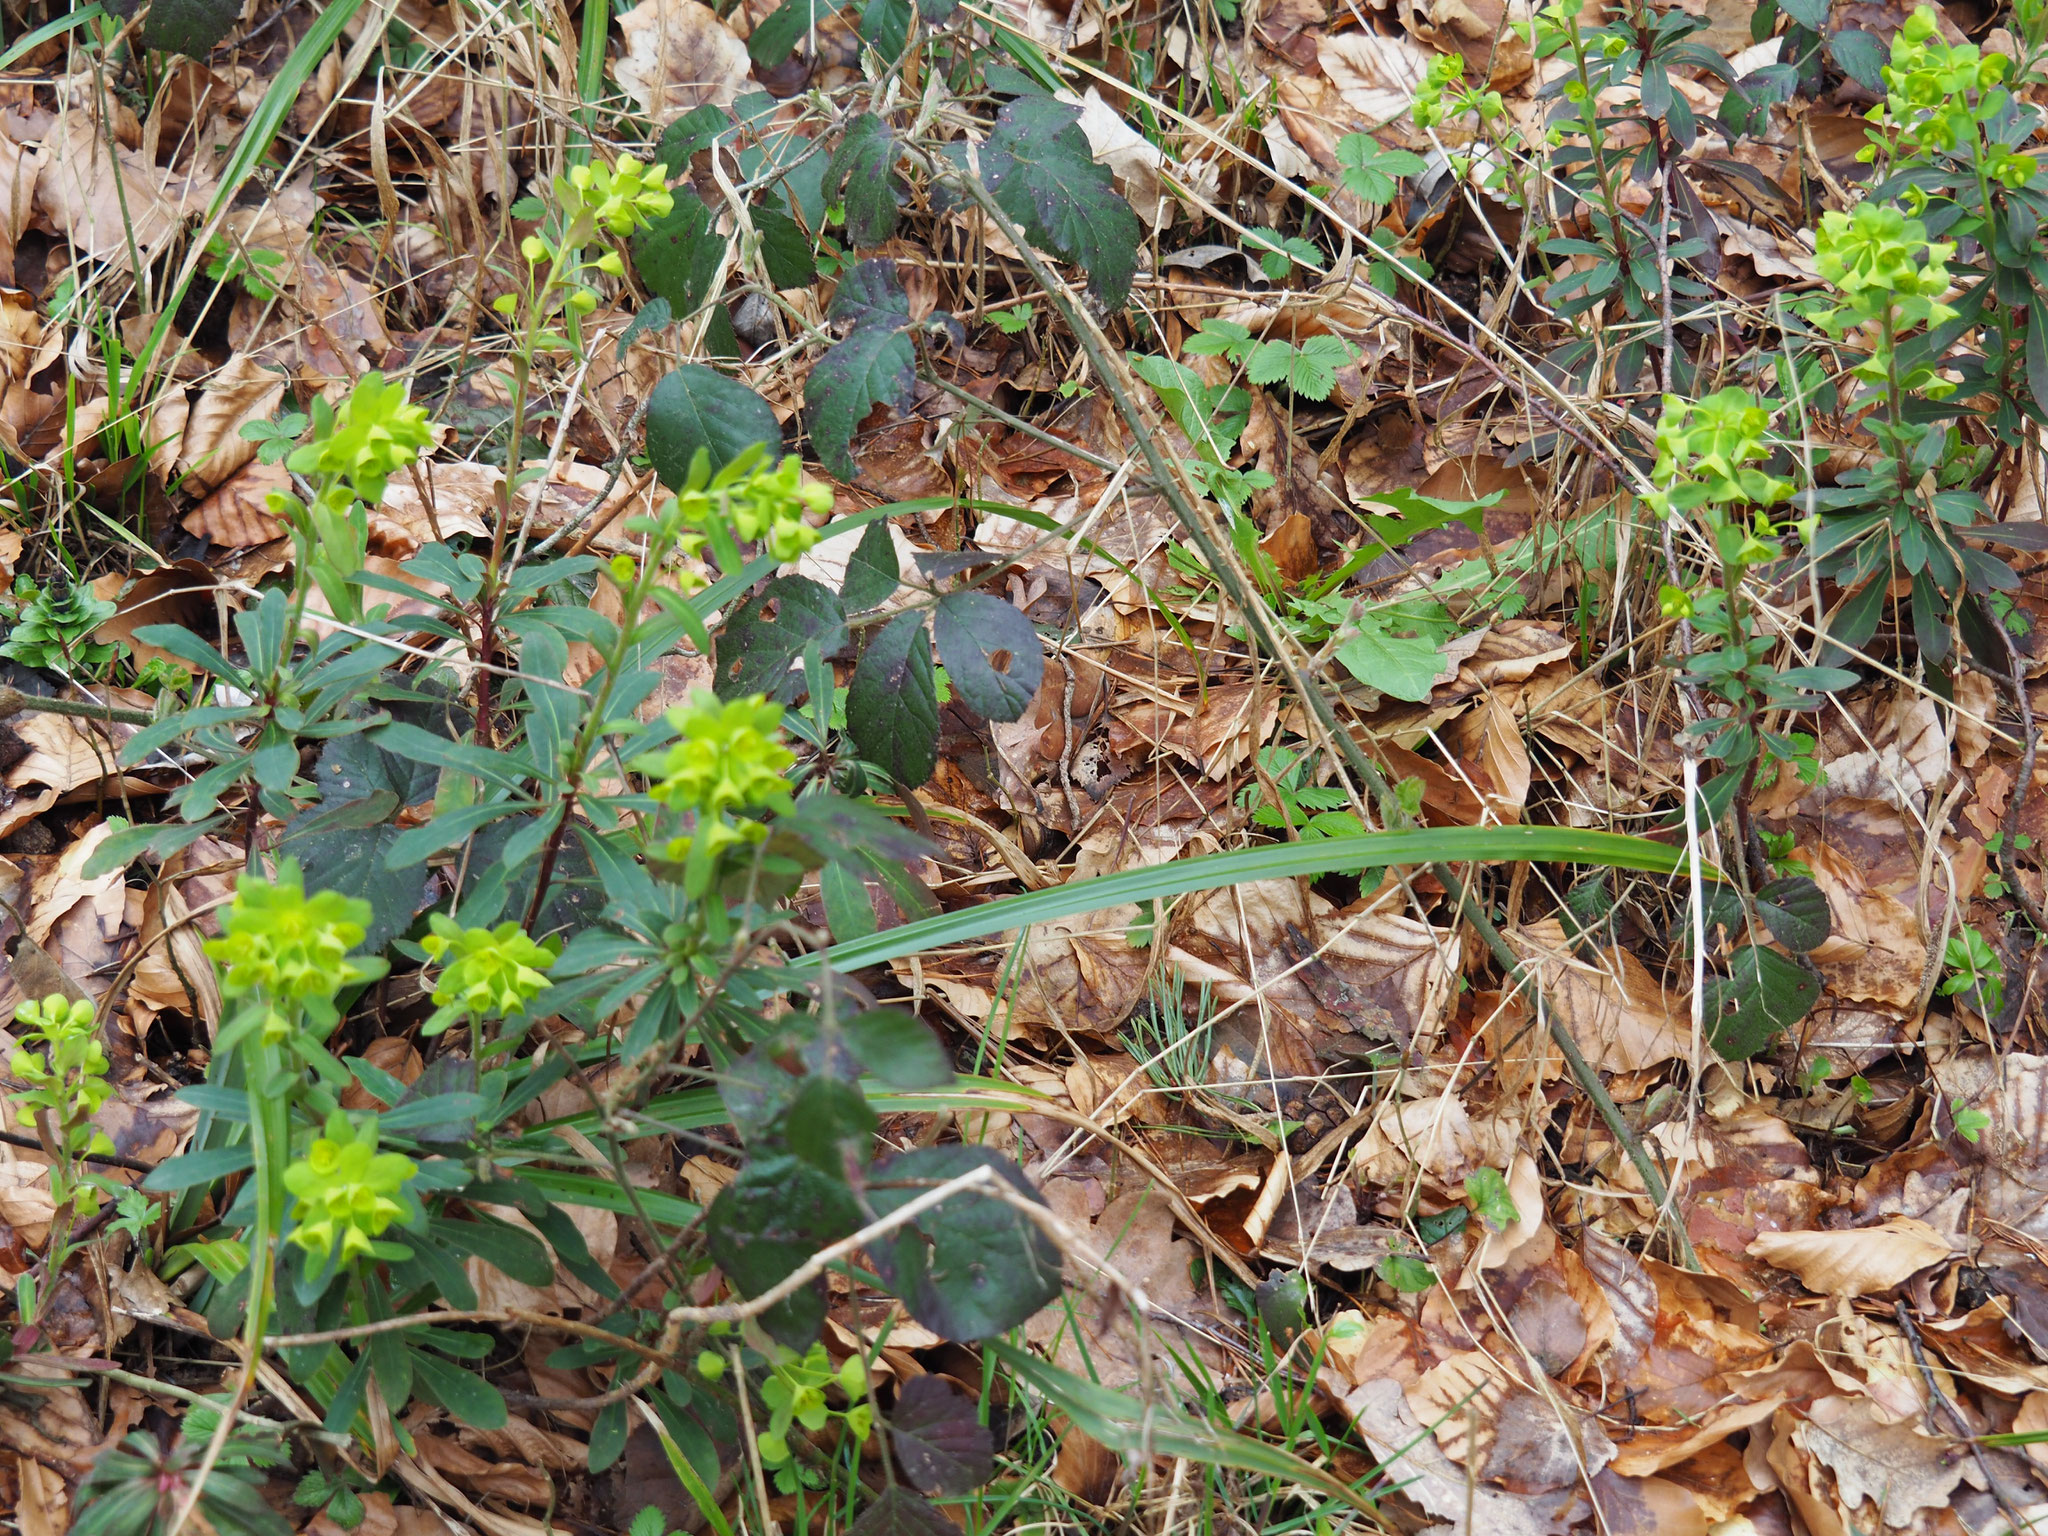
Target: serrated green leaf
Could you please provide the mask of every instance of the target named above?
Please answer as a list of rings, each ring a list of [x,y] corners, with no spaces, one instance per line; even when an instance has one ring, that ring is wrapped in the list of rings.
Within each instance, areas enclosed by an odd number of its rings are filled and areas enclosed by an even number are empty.
[[[759,445],[773,457],[782,447],[781,428],[773,410],[759,394],[737,380],[701,364],[684,363],[660,380],[648,396],[645,428],[647,454],[663,485],[675,490],[683,484],[696,451],[705,450],[714,473],[748,448]]]
[[[1336,147],[1336,156],[1340,169],[1340,179],[1347,190],[1364,202],[1383,205],[1392,201],[1397,189],[1397,178],[1420,175],[1428,168],[1421,157],[1404,150],[1382,148],[1369,134],[1357,133],[1341,137]]]
[[[868,525],[849,561],[847,572],[842,582],[841,596],[848,613],[859,613],[877,608],[895,593],[901,579],[901,568],[889,522],[885,519],[878,519]]]
[[[898,216],[898,181],[893,171],[900,152],[893,132],[879,116],[869,112],[853,119],[831,160],[824,183],[827,200],[839,198],[843,187],[847,236],[856,249],[880,245],[894,234]]]
[[[1705,999],[1710,1043],[1725,1060],[1746,1060],[1764,1049],[1775,1035],[1800,1023],[1820,996],[1820,984],[1794,961],[1761,946],[1746,946],[1735,954],[1729,977],[1710,980]]]
[[[874,48],[885,62],[892,63],[901,58],[908,44],[910,24],[913,13],[911,0],[863,0],[860,28],[860,36]]]
[[[911,1482],[926,1493],[959,1497],[984,1484],[993,1474],[993,1437],[979,1420],[975,1402],[942,1376],[932,1374],[914,1378],[902,1386],[888,1420],[891,1442]]]
[[[675,317],[686,318],[695,313],[703,302],[724,252],[724,238],[716,232],[711,213],[686,184],[675,194],[673,210],[637,232],[631,241],[635,271],[651,295],[668,299]]]
[[[845,1182],[786,1152],[753,1156],[737,1177],[720,1192],[705,1215],[711,1256],[744,1296],[756,1296],[774,1287],[819,1250],[862,1226],[862,1210]],[[778,1341],[799,1350],[814,1340],[825,1313],[822,1280],[771,1307],[761,1317],[762,1326]]]
[[[748,52],[752,61],[764,69],[774,69],[788,59],[798,45],[827,13],[816,0],[784,0],[783,4],[755,26],[748,39]]]
[[[1879,39],[1869,32],[1853,28],[1846,28],[1831,35],[1828,40],[1828,50],[1836,65],[1848,76],[1866,89],[1881,94],[1885,89],[1882,72],[1889,59],[1889,51]]]
[[[1037,693],[1043,674],[1043,652],[1039,637],[1027,617],[1011,603],[981,591],[955,591],[940,598],[933,615],[933,633],[941,661],[964,702],[986,719],[1008,722],[1021,717]]]
[[[1019,1325],[1060,1295],[1061,1253],[1036,1223],[1002,1199],[970,1190],[955,1195],[868,1250],[878,1270],[918,1321],[951,1339],[963,1342],[985,1339]],[[957,1145],[914,1149],[871,1169],[865,1190],[869,1204],[879,1217],[937,1186],[978,1168],[988,1168],[1030,1202],[1044,1203],[1013,1163],[985,1148]]]
[[[811,437],[820,462],[841,480],[852,480],[858,472],[849,449],[855,428],[877,403],[900,408],[914,383],[915,351],[904,329],[908,324],[908,300],[896,278],[892,261],[871,259],[843,274],[829,314],[834,320],[853,320],[850,333],[815,362],[805,385],[805,400]]]
[[[788,702],[801,686],[801,676],[791,671],[808,646],[816,643],[822,656],[831,657],[847,644],[845,612],[838,595],[805,576],[783,576],[775,578],[733,615],[719,635],[714,648],[714,691],[725,700],[760,692]]]
[[[1377,1261],[1375,1272],[1380,1279],[1397,1291],[1411,1294],[1430,1290],[1436,1283],[1435,1274],[1426,1261],[1410,1255],[1389,1254]]]
[[[1116,191],[1110,169],[1097,163],[1078,124],[1079,110],[1043,95],[1026,95],[1005,104],[979,157],[986,187],[1004,213],[1019,224],[1030,242],[1086,269],[1092,290],[1111,309],[1121,308],[1127,298],[1144,232],[1137,215]]]
[[[1775,941],[1787,948],[1800,953],[1810,952],[1824,944],[1832,932],[1831,911],[1826,896],[1812,879],[1798,876],[1775,879],[1757,890],[1755,897],[1758,915]]]
[[[1492,1168],[1481,1168],[1468,1176],[1465,1182],[1465,1194],[1471,1208],[1491,1231],[1500,1232],[1516,1225],[1520,1217],[1504,1176],[1500,1171]]]
[[[846,705],[847,729],[861,755],[913,789],[927,782],[936,766],[938,724],[936,686],[922,612],[911,611],[896,615],[868,645],[849,684]]]
[[[907,1489],[897,1486],[886,1488],[848,1529],[847,1536],[956,1536],[957,1528],[932,1504]]]

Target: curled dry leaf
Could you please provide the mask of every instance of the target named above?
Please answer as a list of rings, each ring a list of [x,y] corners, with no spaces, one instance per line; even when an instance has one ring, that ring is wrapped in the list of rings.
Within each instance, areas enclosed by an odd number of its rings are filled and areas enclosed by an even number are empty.
[[[1922,1221],[1908,1217],[1894,1217],[1879,1226],[1841,1231],[1798,1231],[1763,1233],[1748,1245],[1748,1253],[1776,1267],[1797,1274],[1807,1288],[1819,1294],[1853,1298],[1888,1290],[1922,1270],[1950,1258],[1952,1250],[1948,1239]]]
[[[202,212],[214,189],[210,179],[163,170],[138,151],[124,147],[109,148],[91,115],[74,107],[57,115],[41,143],[35,185],[35,204],[81,253],[118,270],[128,270],[136,256],[148,262],[166,247],[189,217]]]
[[[617,17],[627,47],[614,66],[617,81],[656,125],[665,125],[691,108],[702,105],[730,106],[746,82],[751,66],[746,45],[728,29],[715,12],[694,0],[645,0]]]
[[[1557,919],[1548,919],[1508,931],[1508,941],[1538,970],[1541,985],[1575,1041],[1597,1070],[1631,1074],[1664,1061],[1687,1056],[1692,1048],[1688,1011],[1683,1000],[1670,998],[1639,960],[1622,949],[1602,950],[1591,960],[1576,955]]]

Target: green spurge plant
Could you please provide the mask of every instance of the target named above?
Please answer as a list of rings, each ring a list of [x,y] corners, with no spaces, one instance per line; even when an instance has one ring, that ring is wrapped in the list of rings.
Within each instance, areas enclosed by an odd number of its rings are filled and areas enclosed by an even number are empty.
[[[98,677],[121,652],[118,643],[95,643],[90,636],[117,612],[114,601],[95,597],[89,590],[59,579],[41,587],[26,573],[16,576],[11,602],[0,597],[0,610],[13,620],[0,649],[0,655],[26,665],[86,678]]]
[[[374,1240],[408,1213],[408,1204],[397,1197],[418,1172],[417,1163],[402,1154],[377,1152],[377,1125],[374,1116],[355,1126],[343,1110],[330,1113],[324,1131],[284,1172],[283,1183],[294,1199],[290,1240],[306,1252],[308,1269],[320,1269],[332,1261],[346,1264],[362,1257],[406,1258],[411,1251]]]
[[[313,579],[334,617],[357,623],[364,615],[362,589],[356,578],[368,560],[368,506],[381,502],[389,477],[412,463],[435,439],[424,408],[411,404],[403,387],[387,383],[379,372],[365,373],[337,408],[317,397],[312,406],[312,439],[286,456],[286,467],[309,480],[313,493],[309,501],[280,491],[270,494],[270,509],[292,529],[297,560]]]
[[[51,1195],[58,1207],[88,1217],[99,1208],[100,1186],[84,1173],[84,1158],[91,1154],[111,1154],[115,1149],[107,1135],[92,1124],[92,1117],[115,1092],[107,1077],[108,1061],[97,1035],[95,1009],[89,1001],[53,995],[39,1001],[32,999],[17,1006],[14,1020],[23,1030],[21,1047],[11,1055],[8,1071],[25,1086],[10,1095],[18,1118],[36,1132],[55,1158],[51,1171]]]
[[[1992,459],[1973,422],[2014,447],[2048,414],[2048,261],[2039,254],[2039,231],[2048,207],[2048,172],[2024,148],[2040,129],[2042,114],[2007,88],[2010,60],[1942,39],[1934,12],[1922,6],[1894,36],[1865,152],[1880,174],[1856,208],[1823,216],[1815,264],[1833,291],[1805,305],[1806,317],[1845,358],[1849,381],[1840,387],[1796,346],[1779,370],[1813,405],[1856,421],[1876,444],[1872,459],[1812,493],[1823,518],[1813,543],[1817,571],[1844,593],[1827,626],[1842,647],[1861,647],[1878,631],[1893,577],[1909,577],[1911,627],[1921,659],[1940,674],[1949,668],[1956,625],[1978,661],[2003,675],[2008,669],[2000,595],[2019,584],[2008,562],[1973,546],[2022,538],[1989,521],[1976,485]]]
[[[1701,756],[1724,765],[1700,796],[1710,811],[1734,809],[1737,882],[1703,916],[1740,932],[1759,920],[1794,955],[1818,947],[1830,934],[1827,901],[1810,879],[1794,876],[1769,879],[1769,862],[1749,809],[1760,769],[1769,762],[1817,780],[1812,737],[1776,727],[1782,717],[1820,707],[1819,692],[1854,684],[1856,675],[1839,668],[1776,665],[1781,637],[1760,631],[1744,584],[1751,570],[1781,561],[1784,541],[1795,530],[1811,536],[1813,520],[1782,521],[1777,511],[1795,488],[1763,467],[1771,454],[1769,406],[1746,391],[1730,387],[1697,402],[1667,396],[1657,435],[1650,509],[1668,518],[1691,517],[1708,538],[1719,583],[1696,591],[1667,584],[1661,595],[1665,614],[1683,621],[1692,644],[1671,661],[1683,685],[1719,703],[1726,713],[1693,721],[1686,730]],[[1734,951],[1728,974],[1710,986],[1712,1044],[1726,1057],[1748,1057],[1805,1013],[1819,993],[1807,968],[1758,942]]]
[[[419,941],[424,953],[442,966],[431,998],[438,1007],[421,1028],[426,1036],[438,1034],[460,1019],[526,1019],[529,1005],[552,985],[544,973],[554,965],[557,952],[531,939],[516,922],[507,921],[490,928],[462,926],[438,911],[429,916],[430,932]],[[495,1042],[490,1049],[504,1049],[517,1042],[514,1035]]]

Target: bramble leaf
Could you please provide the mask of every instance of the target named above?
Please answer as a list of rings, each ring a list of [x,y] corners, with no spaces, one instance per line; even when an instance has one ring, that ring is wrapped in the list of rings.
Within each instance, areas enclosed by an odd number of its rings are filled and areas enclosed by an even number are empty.
[[[957,591],[940,599],[933,617],[933,635],[951,680],[968,706],[989,720],[1011,721],[1020,717],[1036,695],[1043,674],[1043,655],[1039,637],[1027,617],[1010,602],[981,591]]]
[[[1121,308],[1128,294],[1144,232],[1138,217],[1115,188],[1111,170],[1095,161],[1087,139],[1078,126],[1079,110],[1043,95],[1020,96],[1004,106],[979,157],[986,187],[1004,213],[1017,222],[1032,243],[1085,268],[1095,294],[1110,308]]]
[[[646,416],[646,444],[648,456],[662,484],[673,490],[683,485],[696,450],[705,449],[713,474],[747,448],[760,444],[772,458],[782,447],[781,427],[772,409],[760,395],[737,380],[702,364],[684,363],[660,380],[649,394]]]
[[[849,684],[846,705],[847,728],[862,756],[913,789],[927,782],[936,766],[938,726],[936,684],[922,612],[912,611],[897,615],[868,645]]]
[[[869,112],[854,119],[832,157],[823,189],[828,200],[837,200],[844,188],[847,237],[856,248],[869,248],[883,243],[894,233],[898,215],[898,180],[893,172],[899,151],[893,132],[879,116]]]

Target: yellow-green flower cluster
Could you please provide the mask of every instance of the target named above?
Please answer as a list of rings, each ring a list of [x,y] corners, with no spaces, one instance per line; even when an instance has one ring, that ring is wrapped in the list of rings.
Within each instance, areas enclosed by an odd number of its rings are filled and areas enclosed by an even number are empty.
[[[409,465],[435,441],[425,408],[410,404],[405,387],[387,383],[378,371],[365,373],[338,409],[316,397],[313,408],[313,439],[290,454],[286,464],[292,471],[309,476],[330,476],[350,490],[356,499],[372,505],[381,502],[388,477]]]
[[[1892,205],[1865,201],[1848,214],[1833,210],[1824,215],[1817,234],[1816,269],[1838,294],[1838,302],[1822,303],[1810,312],[1816,324],[1831,335],[1839,337],[1868,326],[1877,338],[1871,355],[1852,372],[1871,382],[1884,383],[1891,364],[1886,340],[1915,325],[1938,325],[1955,317],[1956,310],[1941,299],[1953,281],[1945,264],[1956,248],[1952,243],[1930,241],[1925,225]],[[1928,365],[1913,368],[1900,384],[1938,399],[1954,391],[1954,384]]]
[[[31,999],[17,1006],[14,1019],[24,1030],[25,1046],[12,1054],[8,1071],[29,1090],[17,1098],[22,1107],[48,1109],[62,1122],[82,1121],[98,1110],[114,1092],[107,1080],[108,1061],[95,1030],[95,1010],[91,1002],[52,995],[39,1001]],[[41,1047],[41,1055],[26,1047]]]
[[[762,840],[767,830],[761,822],[749,819],[735,825],[727,820],[729,812],[783,812],[794,805],[786,775],[797,759],[780,739],[781,706],[759,695],[725,702],[700,690],[688,705],[672,708],[666,718],[681,736],[662,759],[650,792],[654,799],[675,809],[693,811],[708,854],[733,843]],[[671,858],[687,857],[695,841],[685,836],[670,845]]]
[[[296,860],[282,860],[275,882],[245,875],[222,919],[223,937],[206,942],[205,952],[220,967],[222,991],[230,997],[256,995],[271,1003],[294,1002],[332,1023],[332,999],[344,986],[382,974],[381,965],[348,959],[349,952],[364,939],[372,913],[368,902],[328,891],[307,895]],[[282,1019],[264,1029],[265,1040],[275,1044],[288,1029]]]
[[[325,1134],[313,1142],[305,1156],[288,1166],[283,1177],[286,1190],[294,1197],[292,1241],[304,1250],[315,1264],[324,1265],[333,1254],[343,1263],[371,1253],[373,1240],[406,1214],[406,1206],[396,1197],[418,1170],[413,1160],[399,1153],[377,1153],[377,1127],[373,1117],[360,1131],[350,1124],[347,1114],[337,1111],[328,1118]]]
[[[1667,395],[1655,440],[1656,458],[1652,474],[1666,510],[1703,505],[1748,504],[1767,507],[1791,495],[1792,485],[1755,467],[1769,457],[1769,410],[1755,396],[1740,388],[1727,388],[1696,402]]]
[[[1984,54],[1973,44],[1950,45],[1940,37],[1934,11],[1922,5],[1893,37],[1891,62],[1882,69],[1887,99],[1866,115],[1882,132],[1858,156],[1870,162],[1885,145],[1882,130],[1891,131],[1893,151],[1908,154],[1951,153],[1979,142],[1978,125],[1991,123],[2004,113],[2010,99],[2003,85],[2012,61],[2000,54]],[[2033,173],[2034,161],[1993,140],[1982,148],[1993,158],[1986,171],[2010,187],[2023,186]]]
[[[644,166],[632,156],[622,156],[612,165],[578,165],[556,180],[555,187],[564,215],[572,227],[587,218],[593,229],[601,228],[622,239],[654,220],[672,212],[675,200],[667,188],[668,169],[660,163]]]
[[[1448,118],[1474,113],[1484,123],[1505,114],[1504,100],[1498,91],[1472,89],[1464,83],[1464,60],[1459,54],[1448,53],[1432,56],[1423,85],[1418,89],[1412,109],[1415,122],[1424,129],[1438,126]]]
[[[677,496],[673,512],[683,526],[696,531],[681,539],[685,553],[698,554],[710,530],[722,521],[739,543],[759,542],[774,559],[785,563],[796,560],[819,540],[819,530],[806,522],[806,515],[830,512],[833,500],[829,486],[803,478],[800,458],[790,454],[773,469],[762,468],[728,486],[713,484],[700,488],[685,487]]]
[[[426,1036],[441,1033],[460,1018],[524,1017],[529,1003],[552,985],[544,973],[555,963],[556,954],[527,935],[517,922],[509,921],[492,928],[469,928],[438,912],[429,918],[431,932],[419,941],[429,957],[443,966],[432,997],[438,1008],[421,1030]]]

